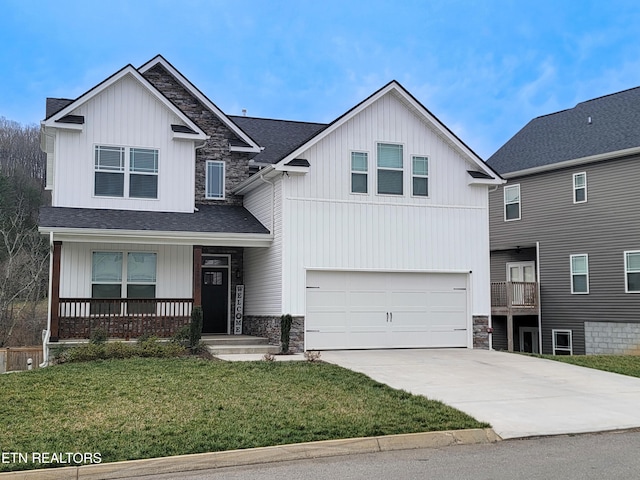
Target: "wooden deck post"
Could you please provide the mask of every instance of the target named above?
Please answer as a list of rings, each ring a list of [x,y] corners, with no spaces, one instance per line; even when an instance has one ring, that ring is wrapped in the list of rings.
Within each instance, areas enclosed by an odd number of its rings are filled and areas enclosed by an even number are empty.
[[[202,304],[202,246],[193,246],[193,306],[201,306]]]
[[[54,241],[53,250],[52,255],[53,253],[52,285],[51,296],[51,323],[50,342],[57,342],[59,338],[59,310],[60,288],[60,262],[62,241]]]
[[[512,310],[513,302],[513,285],[510,281],[506,283],[507,307],[508,307],[507,314],[507,347],[509,352],[514,352],[513,323],[513,314]]]

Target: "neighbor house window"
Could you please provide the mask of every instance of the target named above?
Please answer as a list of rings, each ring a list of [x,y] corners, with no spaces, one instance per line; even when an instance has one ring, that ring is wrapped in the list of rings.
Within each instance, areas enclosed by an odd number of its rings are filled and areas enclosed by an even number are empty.
[[[573,203],[582,203],[587,201],[587,183],[586,172],[579,173],[573,174]]]
[[[365,152],[351,152],[351,193],[368,193],[368,154]]]
[[[225,169],[225,163],[222,161],[207,161],[206,168],[206,198],[211,199],[224,199]]]
[[[553,350],[553,355],[572,355],[572,330],[552,330]]]
[[[94,166],[95,170],[94,181],[94,194],[98,196],[158,199],[158,150],[150,149],[109,146],[95,146]],[[124,160],[128,158],[128,163]]]
[[[142,299],[156,298],[156,284],[157,254],[148,252],[92,252],[92,298],[112,300],[91,305],[91,314],[103,314],[124,313],[121,308],[122,301],[113,301],[120,298]],[[128,313],[151,313],[154,309],[153,304],[141,303],[128,305]]]
[[[381,143],[377,145],[377,193],[380,194],[403,195],[403,146],[395,144],[383,144]]]
[[[589,293],[588,266],[588,255],[584,254],[570,256],[571,280],[571,294],[584,294]]]
[[[624,253],[625,279],[625,291],[628,293],[640,293],[640,251],[629,251]]]
[[[505,219],[506,221],[513,220],[518,220],[521,218],[520,209],[521,205],[520,192],[520,184],[504,187],[504,197]]]
[[[429,161],[428,157],[418,156],[414,156],[412,159],[412,196],[419,196],[428,197],[429,193],[428,177],[429,173]]]

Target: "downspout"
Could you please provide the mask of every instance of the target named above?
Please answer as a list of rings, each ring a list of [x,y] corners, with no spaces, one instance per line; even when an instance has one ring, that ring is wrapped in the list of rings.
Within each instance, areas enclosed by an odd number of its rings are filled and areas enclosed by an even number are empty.
[[[54,243],[53,238],[53,231],[51,231],[49,235],[50,243],[50,257],[48,291],[47,329],[42,332],[43,346],[43,362],[38,366],[42,368],[48,366],[49,360],[49,346],[48,346],[51,330],[51,309],[52,303],[51,299],[52,295],[53,257],[53,247]]]
[[[540,266],[540,244],[539,240],[536,244],[536,275],[537,281],[538,315],[538,325],[539,347],[539,353],[542,354],[543,353],[542,338],[542,333],[541,310],[541,289]]]

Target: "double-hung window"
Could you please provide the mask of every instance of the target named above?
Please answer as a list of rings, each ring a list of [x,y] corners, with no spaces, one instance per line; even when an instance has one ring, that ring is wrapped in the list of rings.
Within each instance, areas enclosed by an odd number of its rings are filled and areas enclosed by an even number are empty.
[[[365,152],[351,152],[351,193],[368,193],[368,154]]]
[[[422,156],[412,156],[412,195],[414,196],[429,197],[429,186],[428,182],[429,170],[429,161],[428,157]]]
[[[583,203],[587,201],[587,179],[586,172],[582,172],[580,173],[573,174],[573,203]]]
[[[225,199],[225,163],[222,161],[215,161],[211,160],[206,162],[206,179],[205,177],[206,190],[205,195],[207,199]]]
[[[589,294],[588,264],[588,255],[586,254],[570,255],[571,281],[571,294]]]
[[[504,187],[504,209],[505,221],[515,220],[519,220],[521,217],[520,209],[521,205],[520,189],[520,185],[519,184],[515,185],[509,186]]]
[[[640,293],[640,251],[628,251],[624,253],[625,281],[625,289],[626,293]]]
[[[93,304],[91,313],[107,314],[124,313],[121,309],[121,301],[116,301],[122,298],[141,299],[152,299],[156,297],[156,284],[157,254],[149,252],[97,252],[92,253],[92,298],[112,300]],[[129,305],[128,313],[151,313],[155,307],[150,303],[142,303],[134,305]]]
[[[379,143],[377,146],[377,194],[403,195],[403,146],[396,144],[389,144]]]
[[[100,145],[95,147],[94,166],[94,194],[98,196],[154,199],[158,199],[158,150],[150,149]]]

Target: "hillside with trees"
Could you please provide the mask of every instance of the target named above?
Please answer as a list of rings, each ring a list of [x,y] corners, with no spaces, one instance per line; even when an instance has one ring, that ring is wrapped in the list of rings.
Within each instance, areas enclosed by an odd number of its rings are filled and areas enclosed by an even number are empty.
[[[46,300],[48,280],[48,241],[37,232],[38,209],[46,202],[45,187],[46,156],[40,149],[40,128],[36,125],[25,126],[0,116],[0,347],[27,345],[38,345],[41,341],[41,332],[46,326]]]

